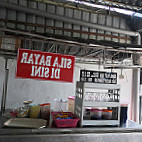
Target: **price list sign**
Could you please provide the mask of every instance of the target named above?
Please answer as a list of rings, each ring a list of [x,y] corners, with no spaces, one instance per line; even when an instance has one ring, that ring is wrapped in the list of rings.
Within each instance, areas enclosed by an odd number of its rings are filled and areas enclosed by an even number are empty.
[[[83,82],[91,82],[95,83],[110,84],[117,84],[117,73],[111,72],[106,72],[96,71],[84,70],[80,70],[80,81]]]

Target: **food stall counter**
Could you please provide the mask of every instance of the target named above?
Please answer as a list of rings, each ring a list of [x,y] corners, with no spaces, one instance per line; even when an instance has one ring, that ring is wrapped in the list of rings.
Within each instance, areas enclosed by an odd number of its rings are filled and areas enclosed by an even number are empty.
[[[91,141],[99,142],[103,142],[110,141],[108,142],[123,141],[123,142],[128,141],[133,142],[135,139],[135,142],[140,141],[142,137],[142,126],[132,121],[128,120],[125,126],[117,127],[112,126],[110,127],[91,127],[71,128],[51,128],[31,129],[25,129],[5,128],[1,128],[0,131],[0,142],[8,142],[6,141],[12,142],[23,141],[21,140],[28,142],[34,141],[35,142],[46,142],[46,141],[50,142],[54,140],[56,142],[61,141],[76,142],[86,142],[84,141],[93,142]]]

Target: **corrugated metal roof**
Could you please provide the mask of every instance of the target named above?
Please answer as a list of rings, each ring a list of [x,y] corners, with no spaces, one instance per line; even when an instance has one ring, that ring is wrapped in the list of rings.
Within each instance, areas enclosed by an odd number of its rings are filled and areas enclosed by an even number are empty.
[[[60,53],[62,54],[73,55],[79,58],[99,59],[99,63],[105,54],[105,59],[112,60],[118,60],[129,58],[131,54],[141,54],[141,46],[136,46],[132,45],[133,39],[129,36],[125,35],[125,33],[118,32],[118,29],[123,30],[129,32],[130,28],[128,24],[128,20],[130,20],[130,17],[126,17],[122,15],[100,14],[88,11],[81,10],[77,8],[71,8],[64,6],[63,2],[67,2],[65,3],[72,7],[71,3],[65,1],[65,0],[30,0],[24,0],[25,2],[23,4],[23,0],[19,0],[15,3],[16,0],[10,0],[6,3],[12,6],[16,6],[17,10],[14,8],[4,6],[0,5],[0,31],[3,31],[5,35],[9,36],[13,36],[21,38],[23,42],[22,47],[31,49],[36,50],[41,50],[47,52]],[[112,32],[105,29],[100,29],[93,26],[96,24],[103,27],[116,28]],[[69,22],[70,19],[77,20],[76,23]],[[45,16],[45,13],[52,14],[52,17]],[[21,8],[26,8],[28,12],[22,11],[21,12]],[[61,21],[61,16],[67,19],[66,21]],[[34,13],[30,10],[38,11],[40,13]],[[60,18],[51,18],[56,15],[60,17]],[[93,27],[87,25],[92,23]],[[56,1],[57,4],[50,4]],[[95,3],[100,3],[100,1],[95,1]],[[85,25],[82,25],[82,22],[85,22]],[[58,4],[62,1],[62,5]],[[43,3],[48,2],[50,3]]]
[[[142,1],[140,0],[76,0],[76,4],[75,5],[78,7],[80,7],[78,2],[77,4],[77,1],[83,2],[87,2],[95,4],[108,6],[111,7],[115,7],[119,8],[132,10],[137,11],[142,9]],[[35,0],[35,1],[55,3],[67,5],[67,4],[72,5],[74,4],[69,1],[67,0]],[[81,7],[82,9],[82,6]],[[83,7],[84,9],[84,6]]]
[[[93,3],[101,4],[115,7],[129,9],[134,10],[138,10],[142,9],[142,1],[140,0],[82,0],[85,1]]]

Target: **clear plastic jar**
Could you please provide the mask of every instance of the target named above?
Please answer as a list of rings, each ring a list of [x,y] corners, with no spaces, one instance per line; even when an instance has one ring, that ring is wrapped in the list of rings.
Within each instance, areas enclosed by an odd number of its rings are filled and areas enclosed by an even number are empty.
[[[60,100],[55,98],[54,101],[53,108],[54,106],[54,111],[55,111],[59,112],[60,110],[61,104]]]
[[[31,103],[33,102],[31,101],[23,101],[23,104],[24,106],[18,109],[18,111],[17,116],[23,118],[25,118],[29,116],[30,104]]]
[[[102,117],[102,110],[100,109],[91,109],[90,112],[91,118],[94,119],[101,119]]]
[[[32,105],[30,108],[30,113],[29,114],[30,118],[39,118],[40,114],[40,105]]]
[[[102,118],[105,119],[112,119],[112,110],[104,109],[102,111]]]
[[[67,112],[67,102],[68,104],[67,100],[62,100],[61,98],[61,104],[60,111]]]

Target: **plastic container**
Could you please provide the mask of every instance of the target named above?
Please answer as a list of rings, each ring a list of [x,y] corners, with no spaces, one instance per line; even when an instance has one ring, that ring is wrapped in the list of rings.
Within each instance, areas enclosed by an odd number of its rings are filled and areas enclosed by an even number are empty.
[[[72,128],[76,127],[78,122],[80,119],[78,118],[74,115],[72,114],[74,113],[68,112],[63,112],[69,115],[71,118],[73,116],[74,119],[63,119],[57,120],[55,117],[56,115],[62,113],[60,112],[51,112],[51,114],[53,118],[53,120],[56,126],[59,128],[65,127]]]
[[[102,118],[104,119],[108,119],[106,120],[112,119],[112,110],[104,109],[102,111]]]
[[[49,120],[50,116],[50,103],[46,103],[44,104],[40,104],[40,115],[42,116],[40,116],[42,119]]]
[[[20,118],[24,118],[28,117],[29,113],[30,108],[29,110],[28,106],[26,109],[26,107],[22,107],[18,109],[18,110],[17,116]]]
[[[24,106],[18,109],[18,111],[17,116],[21,118],[25,118],[29,116],[30,107],[30,103],[32,103],[32,101],[23,101],[23,104]]]
[[[30,118],[39,118],[40,114],[40,105],[33,105],[30,107],[30,111],[29,114]]]
[[[93,108],[89,107],[84,107],[83,115],[83,119],[86,120],[91,120],[90,110]]]
[[[91,109],[90,111],[91,119],[101,119],[102,117],[102,110],[98,109]]]
[[[75,101],[75,96],[69,96],[68,99],[68,112],[72,112],[74,114]]]
[[[67,100],[62,100],[61,98],[60,105],[60,111],[67,112],[67,102],[68,104]]]
[[[59,112],[61,107],[61,103],[60,100],[55,98],[54,101],[54,106],[53,104],[54,109],[53,110],[57,112]]]
[[[90,112],[92,108],[93,107],[84,107],[84,110],[83,115],[86,116],[90,116]]]

